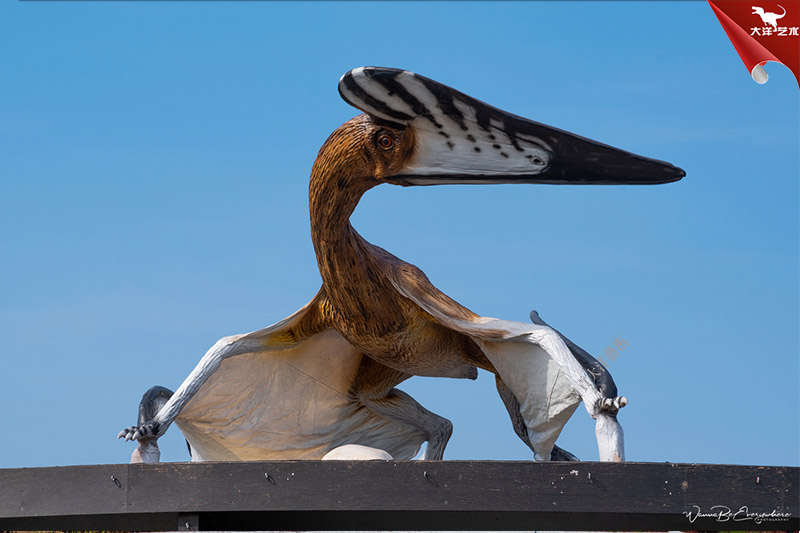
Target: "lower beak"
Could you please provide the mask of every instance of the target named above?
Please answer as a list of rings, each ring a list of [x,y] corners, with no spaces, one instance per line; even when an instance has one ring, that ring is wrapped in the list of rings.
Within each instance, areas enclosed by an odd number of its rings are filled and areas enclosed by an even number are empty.
[[[648,158],[581,137],[577,135],[518,117],[505,116],[504,128],[474,129],[474,133],[466,134],[453,129],[443,142],[441,133],[414,127],[416,149],[413,158],[401,172],[386,180],[399,185],[479,184],[515,183],[573,184],[662,184],[676,181],[685,176],[684,170],[666,162]]]

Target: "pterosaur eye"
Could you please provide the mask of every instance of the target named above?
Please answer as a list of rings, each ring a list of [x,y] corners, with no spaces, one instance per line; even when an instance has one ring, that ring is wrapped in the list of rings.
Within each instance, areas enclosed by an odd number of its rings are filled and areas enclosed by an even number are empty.
[[[388,150],[394,147],[394,138],[390,133],[386,131],[381,131],[378,135],[376,139],[376,143],[379,147],[383,149]]]

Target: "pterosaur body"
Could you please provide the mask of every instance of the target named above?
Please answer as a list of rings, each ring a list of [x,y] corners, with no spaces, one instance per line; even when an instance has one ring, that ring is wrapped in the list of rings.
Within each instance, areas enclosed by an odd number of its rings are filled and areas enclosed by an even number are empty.
[[[395,386],[412,375],[475,379],[478,369],[493,372],[516,431],[540,459],[569,456],[553,443],[581,399],[596,420],[601,459],[622,460],[622,435],[615,413],[624,404],[608,375],[589,356],[535,316],[533,325],[494,319],[476,314],[439,291],[421,270],[363,239],[348,221],[364,192],[383,183],[406,186],[466,183],[653,184],[679,180],[685,173],[672,165],[621,151],[499,110],[427,78],[399,69],[359,68],[344,74],[338,88],[344,100],[365,112],[339,127],[323,145],[312,168],[309,191],[312,238],[323,285],[311,302],[289,318],[269,328],[220,340],[152,420],[125,430],[119,436],[151,443],[175,420],[187,437],[196,459],[318,458],[339,445],[356,444],[384,449],[397,458],[409,458],[427,441],[426,459],[441,459],[452,429],[448,421],[428,411]]]

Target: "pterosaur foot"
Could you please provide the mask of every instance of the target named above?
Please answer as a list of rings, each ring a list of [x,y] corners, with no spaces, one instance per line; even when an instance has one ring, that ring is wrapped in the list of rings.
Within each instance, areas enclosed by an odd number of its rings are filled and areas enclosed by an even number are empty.
[[[551,453],[551,461],[563,461],[578,462],[580,461],[576,456],[569,452],[555,445]]]

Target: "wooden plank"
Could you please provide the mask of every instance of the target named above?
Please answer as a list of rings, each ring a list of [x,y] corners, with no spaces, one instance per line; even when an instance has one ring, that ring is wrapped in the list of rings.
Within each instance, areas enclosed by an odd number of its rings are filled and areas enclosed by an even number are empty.
[[[0,517],[54,516],[75,514],[86,515],[105,513],[121,513],[126,511],[128,464],[116,465],[74,466],[44,468],[0,469]]]
[[[680,530],[713,530],[728,529],[779,530],[800,529],[800,468],[656,463],[554,463],[446,461],[418,462],[282,461],[238,463],[173,463],[0,470],[0,529],[186,529],[184,522],[190,521],[190,529],[372,529],[447,529],[452,530],[485,529],[527,530],[536,529],[587,530],[593,529]],[[698,516],[722,510],[721,517]],[[769,515],[758,520],[752,513]]]

